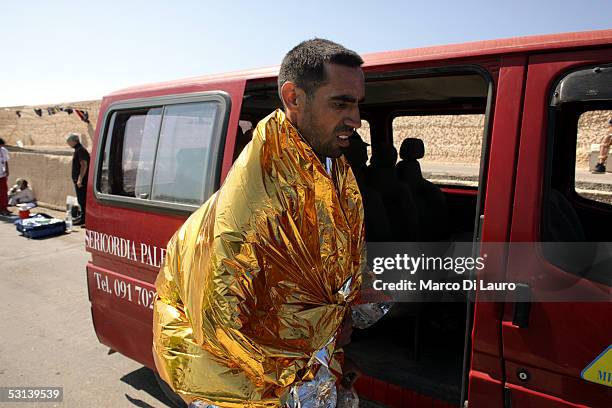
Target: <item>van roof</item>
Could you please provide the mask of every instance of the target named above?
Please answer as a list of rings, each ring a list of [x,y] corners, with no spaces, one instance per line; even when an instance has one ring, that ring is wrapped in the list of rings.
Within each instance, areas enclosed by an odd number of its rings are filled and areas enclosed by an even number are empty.
[[[364,67],[411,62],[419,62],[431,60],[446,60],[479,56],[525,52],[546,51],[564,48],[570,48],[612,44],[612,29],[603,30],[530,36],[505,39],[478,41],[464,43],[363,54]],[[278,75],[279,66],[223,73],[199,76],[188,78],[136,86],[119,90],[110,94],[113,98],[146,92],[153,92],[171,88],[182,87],[234,80],[242,80],[274,78]]]

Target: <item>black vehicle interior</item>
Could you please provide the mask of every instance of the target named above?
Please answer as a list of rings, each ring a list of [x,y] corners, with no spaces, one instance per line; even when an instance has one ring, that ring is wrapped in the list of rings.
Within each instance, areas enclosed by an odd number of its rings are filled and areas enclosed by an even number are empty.
[[[576,191],[578,187],[576,176],[576,149],[580,116],[586,112],[599,110],[612,111],[612,103],[608,101],[585,102],[576,101],[561,104],[551,112],[552,126],[551,130],[547,166],[548,175],[545,179],[549,185],[545,188],[542,236],[544,242],[575,243],[571,244],[556,245],[556,251],[546,247],[544,251],[550,261],[562,269],[597,282],[612,286],[612,254],[609,245],[597,245],[610,241],[607,233],[612,227],[612,203],[602,202],[603,198],[594,199],[583,196]]]
[[[427,145],[417,135],[403,139],[399,152],[393,144],[392,119],[398,115],[409,116],[485,114],[488,101],[489,81],[476,70],[463,69],[452,72],[403,72],[390,75],[366,75],[366,98],[360,108],[363,119],[369,123],[372,154],[366,168],[359,167],[349,159],[355,174],[365,172],[364,182],[359,182],[365,205],[367,239],[374,241],[406,241],[411,242],[454,241],[473,241],[477,217],[478,187],[463,185],[444,185],[428,180],[422,171],[420,161],[427,153]],[[350,345],[345,348],[346,354],[360,367],[364,374],[432,398],[459,405],[462,381],[466,323],[466,303],[396,303],[389,314],[368,329],[354,331]],[[259,80],[247,83],[240,119],[254,124],[280,105],[275,82]],[[243,148],[250,135],[241,128],[238,132],[237,150]],[[368,230],[368,225],[384,223],[387,219],[390,227],[388,232]]]
[[[561,105],[554,116],[554,134],[551,141],[551,159],[549,172],[550,176],[550,188],[559,192],[569,201],[579,220],[584,233],[584,240],[593,242],[597,241],[604,242],[609,240],[606,232],[612,227],[612,220],[609,216],[610,212],[610,204],[600,202],[584,198],[576,193],[575,188],[576,182],[575,178],[576,144],[578,132],[578,122],[581,115],[585,112],[596,110],[612,110],[612,102],[604,102],[590,103],[576,102]]]

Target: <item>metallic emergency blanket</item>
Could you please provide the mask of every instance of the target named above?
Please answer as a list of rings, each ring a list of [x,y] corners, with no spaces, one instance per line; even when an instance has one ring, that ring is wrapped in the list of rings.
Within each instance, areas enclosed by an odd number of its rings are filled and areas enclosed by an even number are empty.
[[[154,307],[153,348],[156,366],[162,378],[188,402],[221,407],[271,407],[292,406],[311,407],[325,406],[295,400],[296,396],[311,394],[313,383],[327,388],[328,401],[335,405],[335,390],[328,389],[341,375],[341,355],[336,340],[344,318],[350,314],[350,304],[356,301],[361,281],[360,268],[365,265],[363,212],[361,198],[354,176],[344,158],[334,159],[330,175],[281,110],[277,110],[260,122],[255,129],[252,140],[238,158],[220,190],[189,218],[169,242],[167,255],[156,282],[158,296]]]

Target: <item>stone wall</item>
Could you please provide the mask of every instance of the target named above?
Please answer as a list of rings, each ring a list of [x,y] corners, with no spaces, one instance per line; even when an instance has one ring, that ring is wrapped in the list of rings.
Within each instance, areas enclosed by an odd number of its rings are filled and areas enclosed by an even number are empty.
[[[37,152],[24,152],[10,151],[11,159],[9,163],[10,174],[9,177],[9,187],[15,184],[16,178],[23,178],[27,180],[31,186],[40,204],[54,208],[61,209],[65,209],[66,196],[69,195],[75,196],[74,187],[71,178],[71,165],[72,155],[60,154],[48,154]]]
[[[66,196],[75,194],[71,178],[71,169],[72,149],[65,143],[65,137],[69,132],[79,133],[83,144],[90,152],[100,105],[100,101],[85,101],[65,103],[59,105],[88,111],[90,123],[85,123],[74,113],[59,112],[49,116],[46,107],[54,107],[58,105],[23,106],[0,108],[0,137],[6,141],[11,156],[10,165],[9,187],[13,185],[17,178],[25,178],[30,183],[40,203],[49,207],[61,209],[65,208]],[[41,118],[34,113],[34,108],[41,108],[43,112]],[[16,111],[21,111],[21,118],[16,115]],[[16,148],[20,143],[24,148]]]
[[[21,142],[24,148],[12,152],[10,183],[18,177],[27,178],[35,189],[40,201],[59,207],[64,207],[66,194],[74,195],[70,174],[71,149],[65,144],[65,135],[70,132],[81,133],[83,145],[90,151],[100,105],[100,101],[85,101],[62,104],[60,105],[89,110],[90,124],[83,123],[74,112],[71,116],[62,111],[50,116],[45,109],[49,106],[28,106],[0,108],[0,137],[4,138],[8,146],[14,146]],[[394,143],[398,148],[405,137],[415,137],[423,139],[426,149],[425,161],[478,164],[480,158],[484,124],[484,115],[439,115],[437,116],[409,116],[397,118],[393,121],[394,133]],[[596,143],[609,131],[607,123],[612,115],[612,111],[595,111],[586,113],[580,118],[577,148],[577,163],[579,167],[587,168],[591,144]],[[366,122],[360,132],[364,135],[364,139],[369,140],[369,130]],[[42,118],[35,115],[33,108],[43,108]],[[20,118],[14,113],[18,109],[23,113]]]
[[[71,132],[79,133],[82,137],[82,144],[90,150],[101,101],[86,101],[61,104],[59,106],[66,106],[89,111],[89,124],[84,122],[74,113],[70,114],[59,112],[53,115],[48,115],[47,108],[57,106],[56,105],[25,106],[0,108],[0,137],[4,139],[8,145],[17,146],[20,141],[25,148],[36,150],[72,150],[65,144],[65,136]],[[34,112],[33,108],[41,108],[43,112],[42,117],[37,116]],[[21,117],[16,116],[16,111],[21,111]]]
[[[69,115],[63,112],[48,116],[46,108],[53,105],[0,108],[0,137],[4,138],[8,145],[16,145],[19,140],[25,148],[35,151],[42,150],[51,150],[70,151],[64,140],[66,133],[75,132],[82,135],[82,144],[90,150],[101,101],[86,101],[62,104],[62,106],[70,106],[88,110],[90,117],[90,124],[83,123],[75,114]],[[399,147],[405,137],[417,137],[423,139],[426,147],[426,160],[463,163],[472,163],[479,160],[484,126],[484,115],[441,115],[437,116],[409,116],[396,118],[393,123],[395,145]],[[599,143],[601,137],[609,131],[607,123],[612,116],[612,111],[592,111],[582,115],[579,122],[577,153],[577,163],[586,167],[592,143]],[[38,107],[43,109],[43,117],[38,117],[32,110]],[[15,113],[16,109],[23,111],[21,119]]]
[[[480,158],[484,125],[484,115],[474,115],[446,116],[440,116],[400,117],[395,119],[393,123],[394,132],[394,144],[399,148],[403,139],[407,137],[415,137],[423,139],[426,149],[425,160],[458,163],[478,163]],[[587,170],[592,144],[599,144],[603,136],[610,132],[608,122],[612,117],[612,111],[607,110],[585,112],[580,118],[578,123],[577,154],[577,167]]]
[[[578,122],[577,155],[577,166],[584,168],[588,168],[589,155],[591,151],[591,144],[599,144],[602,138],[606,135],[610,133],[610,127],[608,122],[612,117],[612,110],[599,110],[597,111],[592,111],[582,114]]]
[[[484,128],[484,115],[475,114],[473,115],[459,115],[411,116],[399,117],[393,120],[393,130],[394,144],[398,149],[404,139],[409,137],[422,139],[425,146],[425,156],[423,160],[458,163],[478,163],[480,158]]]

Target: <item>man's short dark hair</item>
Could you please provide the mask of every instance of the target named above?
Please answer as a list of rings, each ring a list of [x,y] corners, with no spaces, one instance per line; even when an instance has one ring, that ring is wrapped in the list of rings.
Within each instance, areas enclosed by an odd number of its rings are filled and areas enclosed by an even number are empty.
[[[359,67],[363,64],[363,60],[357,53],[329,40],[319,38],[315,38],[310,40],[304,41],[299,44],[288,52],[283,59],[278,78],[278,87],[279,97],[281,94],[281,88],[284,83],[289,81],[294,83],[305,92],[308,97],[311,97],[318,88],[325,83],[326,79],[324,67],[325,62],[353,68]]]
[[[1,138],[0,139],[0,145],[5,145],[5,140]]]

